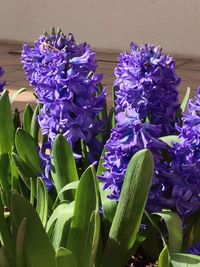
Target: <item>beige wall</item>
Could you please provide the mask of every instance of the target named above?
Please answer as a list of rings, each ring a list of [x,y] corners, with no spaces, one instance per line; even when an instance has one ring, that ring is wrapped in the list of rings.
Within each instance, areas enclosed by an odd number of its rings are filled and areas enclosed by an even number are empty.
[[[14,40],[33,41],[44,29],[48,29],[51,26],[60,27],[66,32],[72,32],[78,41],[87,41],[91,44],[93,48],[104,50],[124,50],[128,48],[128,44],[132,41],[140,43],[145,42],[149,42],[162,45],[165,50],[173,54],[191,55],[200,57],[200,0],[56,0],[0,0],[0,39]]]

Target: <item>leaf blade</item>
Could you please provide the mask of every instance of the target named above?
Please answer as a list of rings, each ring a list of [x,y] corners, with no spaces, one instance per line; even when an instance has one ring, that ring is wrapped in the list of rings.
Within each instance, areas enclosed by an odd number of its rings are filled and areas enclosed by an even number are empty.
[[[50,267],[55,267],[55,252],[47,236],[39,218],[33,206],[24,198],[16,193],[12,193],[11,202],[11,210],[13,217],[15,223],[18,228],[23,218],[26,217],[27,219],[27,227],[26,236],[25,249],[27,257],[32,266],[43,267],[49,266]]]
[[[53,157],[52,164],[52,178],[54,182],[56,189],[58,193],[64,186],[71,182],[78,181],[78,175],[76,167],[76,165],[70,145],[68,144],[66,140],[62,135],[58,135],[55,140],[53,144],[52,153]],[[74,195],[71,194],[71,192],[65,192],[59,196],[62,199],[66,199],[70,198],[72,200]]]
[[[180,107],[182,111],[183,112],[184,112],[187,106],[189,99],[190,95],[190,91],[191,91],[190,87],[187,87],[186,93]]]
[[[83,174],[80,180],[78,188],[76,193],[74,213],[69,233],[68,243],[67,244],[67,248],[75,254],[79,263],[81,267],[81,257],[85,243],[87,235],[88,227],[91,215],[98,207],[98,196],[97,192],[96,183],[93,170],[94,166],[89,166]]]
[[[153,158],[151,154],[148,150],[144,149],[139,151],[133,156],[128,165],[119,201],[117,208],[110,231],[104,254],[102,260],[101,267],[107,267],[111,266],[120,267],[126,264],[130,256],[131,250],[135,242],[137,233],[139,229],[145,205],[147,199],[147,195],[149,191],[154,167]],[[115,257],[109,257],[110,253],[114,253]]]
[[[14,144],[14,128],[12,115],[10,102],[7,89],[6,91],[5,89],[1,94],[0,99],[0,126],[1,124],[0,131],[0,154],[9,153],[11,153],[12,149],[12,147]],[[5,141],[6,139],[6,143]]]
[[[182,245],[183,237],[183,233],[182,222],[178,215],[176,213],[169,210],[164,210],[164,211],[157,213],[152,213],[159,216],[165,221],[168,230],[169,242],[169,252],[171,253],[175,253],[180,252]]]

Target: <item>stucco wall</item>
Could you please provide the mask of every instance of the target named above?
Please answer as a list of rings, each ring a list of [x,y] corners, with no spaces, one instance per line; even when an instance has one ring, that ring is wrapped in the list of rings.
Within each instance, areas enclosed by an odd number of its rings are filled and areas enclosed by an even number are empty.
[[[100,0],[6,0],[1,0],[0,7],[0,39],[27,41],[33,41],[46,28],[47,30],[51,26],[60,27],[66,32],[73,32],[78,41],[87,41],[91,44],[93,48],[104,50],[126,50],[130,41],[134,41],[140,43],[149,42],[162,45],[164,49],[170,53],[200,57],[200,0]]]

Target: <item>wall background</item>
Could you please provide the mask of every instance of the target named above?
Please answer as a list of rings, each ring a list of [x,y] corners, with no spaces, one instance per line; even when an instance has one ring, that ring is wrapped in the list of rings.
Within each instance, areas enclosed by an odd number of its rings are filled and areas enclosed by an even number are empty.
[[[79,42],[86,41],[91,44],[93,48],[106,51],[113,50],[117,51],[128,49],[128,44],[132,41],[139,43],[150,42],[159,45],[161,44],[165,51],[177,55],[200,57],[200,0],[56,0],[2,0],[0,6],[1,10],[0,19],[0,40],[23,41],[30,42],[37,38],[44,29],[48,29],[53,25],[61,28],[65,33],[70,32],[74,33],[75,37]]]

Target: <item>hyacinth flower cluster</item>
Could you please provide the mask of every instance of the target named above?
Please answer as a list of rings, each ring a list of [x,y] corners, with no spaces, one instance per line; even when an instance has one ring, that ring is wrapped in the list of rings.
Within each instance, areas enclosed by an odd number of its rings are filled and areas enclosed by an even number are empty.
[[[98,154],[99,141],[96,137],[98,133],[102,131],[104,122],[100,120],[98,116],[102,109],[105,103],[105,89],[100,90],[98,86],[103,76],[95,73],[97,65],[95,59],[95,53],[91,51],[90,46],[86,43],[79,44],[75,42],[73,35],[66,36],[59,30],[56,34],[54,29],[51,34],[44,34],[34,43],[34,47],[32,48],[25,44],[22,51],[21,60],[27,77],[30,83],[34,88],[38,103],[42,105],[41,111],[38,117],[38,121],[41,128],[42,134],[47,136],[46,148],[51,148],[56,135],[60,133],[64,136],[71,146],[75,155],[80,155],[80,140],[84,141],[89,149],[90,160],[92,161],[94,155]],[[49,156],[40,154],[46,164],[46,173],[48,173],[49,167]]]
[[[175,206],[175,210],[179,213],[182,218],[185,218],[200,209],[200,89],[198,89],[198,93],[193,102],[191,99],[188,105],[188,114],[183,114],[183,124],[182,128],[179,128],[180,133],[179,138],[181,142],[174,144],[171,150],[172,161],[170,165],[170,168],[165,178],[168,182],[172,189],[171,196],[171,202],[174,202]]]
[[[115,82],[116,100],[116,117],[117,123],[115,127],[112,131],[110,139],[106,142],[106,150],[104,167],[107,169],[99,179],[104,183],[104,189],[110,189],[109,198],[118,200],[119,198],[127,166],[132,156],[140,149],[147,148],[151,151],[154,157],[155,165],[154,176],[147,206],[150,212],[161,210],[164,207],[171,207],[175,204],[169,201],[167,197],[169,193],[169,186],[165,181],[164,177],[169,167],[169,162],[167,162],[163,156],[163,151],[169,153],[169,147],[158,138],[167,134],[173,134],[177,132],[175,125],[177,121],[176,114],[179,108],[177,87],[180,81],[175,72],[175,63],[172,58],[161,53],[161,48],[147,44],[140,47],[135,44],[131,44],[131,51],[123,53],[119,56],[119,64],[115,70],[115,74],[117,78]]]
[[[115,74],[117,78],[115,82],[116,94],[116,112],[123,111],[128,107],[135,108],[140,115],[141,120],[143,120],[147,117],[151,124],[162,125],[162,136],[176,133],[175,124],[176,121],[175,116],[179,108],[178,99],[178,93],[177,88],[180,83],[180,78],[177,77],[175,70],[175,62],[172,57],[163,54],[161,47],[157,47],[151,44],[147,44],[139,46],[135,43],[131,43],[131,48],[130,52],[121,53],[119,57],[119,64],[115,70]]]
[[[0,94],[3,90],[5,85],[5,82],[4,81],[0,81]],[[0,77],[2,77],[4,73],[4,71],[2,67],[0,67]]]
[[[118,201],[120,196],[123,181],[128,164],[133,155],[139,150],[144,148],[148,148],[152,153],[154,157],[155,166],[157,166],[154,177],[152,188],[152,190],[149,195],[149,201],[148,205],[150,211],[160,210],[159,202],[158,201],[158,195],[163,194],[161,184],[158,178],[160,174],[161,165],[164,170],[166,168],[163,160],[162,151],[168,148],[165,143],[158,139],[161,133],[161,126],[142,122],[138,114],[135,109],[126,109],[126,112],[119,112],[116,116],[117,122],[115,128],[113,128],[111,135],[105,146],[107,152],[106,153],[104,159],[104,167],[108,170],[102,175],[104,176],[99,177],[100,181],[104,183],[104,190],[110,189],[110,193],[108,198]]]

